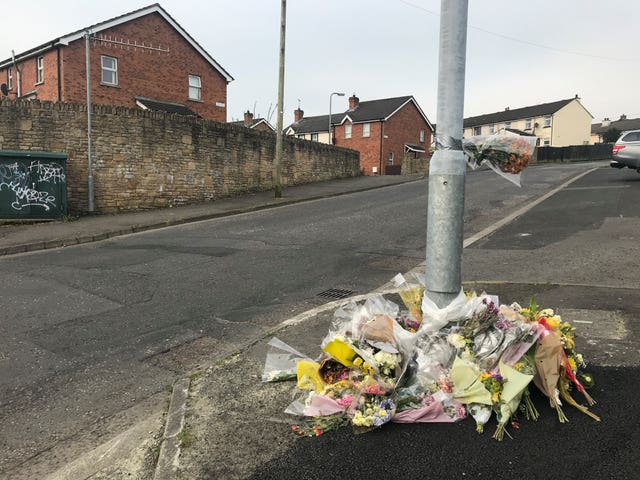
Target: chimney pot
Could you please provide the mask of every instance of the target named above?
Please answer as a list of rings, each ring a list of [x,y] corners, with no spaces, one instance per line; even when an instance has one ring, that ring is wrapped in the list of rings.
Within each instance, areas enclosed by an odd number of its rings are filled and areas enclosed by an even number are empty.
[[[354,94],[350,97],[349,98],[349,110],[352,110],[358,107],[359,103],[359,98]]]
[[[626,114],[622,114],[620,117],[620,120],[626,120],[627,118]]]
[[[304,111],[303,111],[298,107],[294,112],[294,122],[298,122],[302,119],[304,115]]]
[[[505,107],[505,111],[509,111],[510,109],[510,107]]]
[[[244,114],[244,124],[246,127],[250,126],[253,121],[253,115],[250,111],[246,111]]]

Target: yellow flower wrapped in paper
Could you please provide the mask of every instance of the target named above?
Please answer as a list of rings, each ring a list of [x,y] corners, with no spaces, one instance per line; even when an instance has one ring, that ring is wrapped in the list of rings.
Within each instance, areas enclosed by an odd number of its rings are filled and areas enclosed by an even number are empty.
[[[309,360],[302,360],[297,362],[297,387],[302,390],[315,390],[316,392],[320,392],[324,389],[325,385],[320,375],[320,364]]]
[[[464,361],[460,357],[456,356],[451,369],[450,376],[453,383],[453,397],[457,400],[464,404],[477,403],[488,405],[492,405],[491,393],[485,387],[479,378],[480,374],[479,368],[473,363]]]
[[[334,358],[347,367],[353,366],[353,360],[357,357],[357,353],[344,337],[337,335],[323,348],[323,351]]]

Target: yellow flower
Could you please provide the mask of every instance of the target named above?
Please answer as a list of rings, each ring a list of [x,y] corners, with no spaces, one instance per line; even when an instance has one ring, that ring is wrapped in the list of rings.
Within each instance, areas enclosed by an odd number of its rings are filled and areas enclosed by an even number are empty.
[[[554,316],[554,312],[553,309],[549,308],[545,308],[547,309],[544,309],[539,312],[539,316],[547,317],[551,317]]]
[[[548,317],[546,317],[546,321],[550,328],[554,330],[556,330],[560,327],[561,320],[560,316],[556,315]]]
[[[569,357],[568,359],[571,370],[575,372],[577,365],[575,360],[573,357]]]
[[[356,357],[353,361],[353,363],[355,366],[359,366],[363,363],[363,359],[359,357]]]

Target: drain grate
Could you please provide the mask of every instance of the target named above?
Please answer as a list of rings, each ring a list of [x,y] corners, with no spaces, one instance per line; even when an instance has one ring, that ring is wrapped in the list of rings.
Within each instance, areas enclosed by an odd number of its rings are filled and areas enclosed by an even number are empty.
[[[353,294],[355,291],[349,290],[332,288],[324,291],[318,294],[317,296],[327,298],[340,299],[345,298]]]

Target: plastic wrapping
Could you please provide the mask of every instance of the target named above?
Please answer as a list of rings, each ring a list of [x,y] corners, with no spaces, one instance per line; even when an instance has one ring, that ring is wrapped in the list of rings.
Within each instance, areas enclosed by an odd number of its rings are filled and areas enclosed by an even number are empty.
[[[269,347],[262,375],[262,382],[271,382],[296,379],[297,374],[297,365],[299,360],[308,360],[308,357],[296,350],[274,336],[268,343]]]
[[[486,165],[494,171],[520,187],[520,174],[528,165],[532,157],[537,141],[537,137],[505,134],[506,135],[474,136],[463,140],[463,149],[468,159],[468,163],[474,170],[482,165]]]

